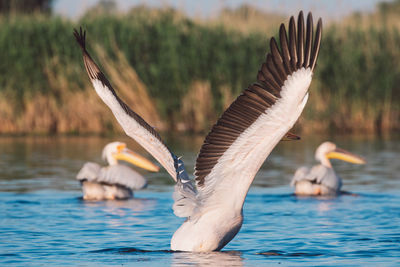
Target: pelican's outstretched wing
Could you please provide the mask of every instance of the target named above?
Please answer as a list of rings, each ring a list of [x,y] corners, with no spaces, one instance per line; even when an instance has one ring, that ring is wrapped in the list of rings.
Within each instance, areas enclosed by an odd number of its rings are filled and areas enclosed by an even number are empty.
[[[147,181],[143,176],[130,168],[124,165],[111,165],[106,167],[102,167],[96,163],[90,162],[86,162],[77,175],[77,179],[81,181],[86,180],[92,182],[103,183],[113,185],[118,185],[123,186],[132,190],[139,190],[143,188],[147,185]]]
[[[149,125],[146,121],[133,111],[119,98],[109,82],[91,57],[86,49],[85,40],[86,35],[80,27],[80,31],[75,30],[74,35],[82,50],[84,63],[88,75],[97,93],[100,97],[107,105],[111,110],[119,123],[127,134],[147,150],[167,171],[171,175],[176,182],[177,180],[177,167],[183,163],[170,151],[154,128]]]
[[[92,162],[86,162],[78,173],[76,177],[77,180],[81,181],[86,180],[91,181],[95,181],[97,178],[100,171],[101,167],[99,164]]]
[[[310,171],[311,170],[307,167],[303,166],[299,168],[298,168],[295,173],[290,184],[291,186],[295,186],[296,183],[301,181],[303,180],[307,180],[311,182],[315,181],[316,179],[316,177],[313,177],[309,175]]]
[[[289,37],[283,24],[281,25],[279,34],[280,40],[279,46],[273,37],[270,42],[270,50],[257,76],[257,82],[249,86],[230,106],[223,114],[208,134],[202,146],[196,162],[195,171],[199,201],[204,208],[221,205],[233,205],[233,209],[241,209],[249,187],[262,164],[272,150],[298,119],[308,99],[308,90],[319,51],[321,38],[322,26],[321,20],[318,21],[316,32],[314,35],[312,15],[308,14],[306,30],[304,26],[303,12],[299,13],[296,32],[295,18],[291,17],[289,24]]]

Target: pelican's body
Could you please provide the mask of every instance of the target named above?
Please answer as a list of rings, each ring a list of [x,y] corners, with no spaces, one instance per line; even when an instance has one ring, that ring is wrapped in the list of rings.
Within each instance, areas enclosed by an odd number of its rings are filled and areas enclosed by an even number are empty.
[[[86,200],[103,200],[126,199],[133,196],[133,191],[143,189],[147,184],[146,179],[140,174],[129,167],[124,165],[118,164],[118,160],[123,160],[151,171],[158,171],[158,167],[151,162],[126,148],[126,144],[119,142],[112,142],[103,148],[103,159],[110,165],[102,168],[98,163],[89,162],[85,163],[76,178],[81,182],[83,194],[83,198]]]
[[[177,251],[193,251],[200,252],[217,251],[221,249],[236,236],[242,226],[243,218],[242,209],[236,210],[225,209],[221,211],[221,208],[214,208],[199,214],[198,218],[190,218],[182,224],[182,225],[174,234],[171,240],[171,249]]]
[[[307,70],[302,70],[295,74],[301,82],[303,99],[300,103],[294,103],[299,97],[295,95],[288,95],[286,100],[290,103],[280,102],[270,109],[268,114],[261,115],[253,125],[242,135],[240,139],[234,142],[219,160],[221,167],[214,167],[219,171],[214,171],[208,179],[214,179],[217,183],[213,188],[203,187],[197,195],[199,208],[195,210],[189,218],[174,234],[171,241],[171,250],[209,251],[220,250],[237,234],[241,227],[243,220],[243,204],[249,188],[255,176],[265,159],[276,145],[294,124],[295,120],[284,114],[295,114],[299,116],[307,100],[306,90],[312,79]],[[197,164],[196,172],[202,171],[201,164]],[[219,190],[218,195],[213,194],[208,190]],[[207,205],[202,204],[200,199],[207,199]],[[276,128],[272,133],[268,133],[268,128]],[[227,168],[225,163],[236,162]],[[288,77],[288,88],[293,77]],[[287,88],[283,88],[281,94],[287,93]],[[246,140],[258,140],[250,143]],[[220,182],[219,177],[224,177]]]
[[[206,137],[196,161],[195,172],[195,180],[189,179],[182,160],[174,155],[164,143],[158,133],[146,122],[123,102],[90,56],[85,45],[85,33],[75,31],[75,37],[82,49],[85,67],[89,77],[97,93],[110,109],[126,133],[144,147],[163,166],[176,182],[175,189],[173,197],[175,201],[173,207],[176,216],[188,218],[174,234],[171,241],[171,250],[208,252],[222,249],[240,230],[243,220],[243,205],[250,186],[257,172],[269,154],[282,138],[297,139],[288,133],[300,115],[308,99],[308,90],[319,51],[322,28],[320,19],[314,35],[312,16],[308,14],[306,30],[302,11],[298,18],[298,31],[293,16],[290,20],[288,35],[283,23],[279,31],[280,45],[271,37],[270,50],[257,76],[257,81],[244,90],[223,114]]]
[[[319,195],[332,196],[339,195],[342,184],[342,180],[339,175],[336,174],[329,160],[331,158],[339,159],[356,164],[363,164],[366,162],[360,157],[344,150],[336,147],[336,145],[330,142],[324,142],[317,148],[315,156],[318,161],[320,161],[320,164],[314,166],[310,169],[306,167],[301,167],[296,171],[292,180],[291,185],[295,187],[295,194],[300,195]]]

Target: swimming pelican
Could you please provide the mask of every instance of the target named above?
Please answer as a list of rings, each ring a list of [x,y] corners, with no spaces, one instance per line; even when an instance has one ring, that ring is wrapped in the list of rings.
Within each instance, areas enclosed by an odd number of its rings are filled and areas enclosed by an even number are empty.
[[[295,194],[300,195],[329,195],[333,196],[339,194],[342,184],[342,180],[335,172],[329,160],[330,159],[338,159],[355,164],[366,164],[364,159],[345,150],[337,147],[333,142],[323,142],[317,149],[314,158],[322,163],[314,166],[310,169],[304,166],[299,168],[295,173],[290,185],[295,187]]]
[[[147,170],[155,172],[159,170],[159,167],[147,159],[139,155],[128,149],[125,143],[119,142],[113,142],[106,145],[103,150],[102,157],[110,166],[102,167],[99,164],[91,162],[86,162],[78,174],[76,178],[81,182],[83,194],[83,198],[86,200],[101,200],[105,199],[109,200],[129,198],[133,196],[133,190],[139,190],[143,188],[147,185],[146,179],[141,175],[127,166],[118,164],[118,160],[125,161]]]
[[[322,23],[320,18],[314,35],[312,15],[308,14],[306,30],[302,11],[299,13],[297,24],[297,32],[294,18],[290,17],[288,37],[283,23],[280,27],[280,49],[274,37],[270,41],[270,50],[257,76],[257,81],[244,90],[222,115],[206,137],[196,161],[195,170],[195,184],[188,176],[181,158],[175,156],[164,143],[156,131],[118,97],[116,92],[89,54],[85,45],[85,32],[75,30],[74,35],[82,50],[84,63],[88,75],[97,93],[110,109],[126,133],[146,149],[163,166],[176,182],[173,197],[175,201],[173,207],[175,215],[188,218],[174,234],[171,241],[171,250],[205,252],[221,250],[240,230],[243,220],[243,204],[250,186],[257,172],[271,151],[292,127],[300,115],[308,99],[308,91],[319,51],[322,31]]]

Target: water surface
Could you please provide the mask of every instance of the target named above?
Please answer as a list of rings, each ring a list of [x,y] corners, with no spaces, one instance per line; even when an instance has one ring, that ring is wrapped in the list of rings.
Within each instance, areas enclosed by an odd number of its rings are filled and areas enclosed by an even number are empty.
[[[369,163],[363,167],[337,161],[333,163],[336,170],[344,179],[343,189],[354,194],[328,199],[302,198],[293,196],[289,182],[297,166],[314,164],[314,150],[325,139],[305,137],[300,142],[282,142],[272,153],[258,174],[249,192],[244,207],[244,223],[240,232],[221,252],[209,253],[181,253],[169,251],[170,238],[183,221],[171,212],[173,183],[165,171],[154,174],[146,174],[150,184],[145,190],[135,193],[135,199],[120,201],[85,202],[81,198],[80,186],[74,177],[84,162],[89,161],[101,162],[101,151],[104,145],[117,139],[90,137],[85,138],[69,137],[45,138],[10,138],[2,137],[0,144],[0,265],[73,265],[194,266],[257,266],[269,264],[296,265],[380,265],[400,265],[400,150],[399,139],[355,138],[344,137],[331,139],[345,149],[364,156]],[[188,170],[192,170],[196,155],[202,139],[182,137],[168,142],[176,153],[183,156]],[[118,138],[140,152],[145,153],[127,138]]]

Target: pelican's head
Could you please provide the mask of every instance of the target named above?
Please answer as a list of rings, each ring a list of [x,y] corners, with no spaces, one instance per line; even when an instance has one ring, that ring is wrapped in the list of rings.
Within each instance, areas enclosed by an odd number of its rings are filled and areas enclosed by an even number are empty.
[[[103,150],[102,154],[102,158],[110,165],[114,165],[118,164],[118,160],[122,160],[147,170],[150,171],[157,172],[160,168],[147,159],[134,152],[127,148],[126,144],[121,142],[113,142],[106,145]]]
[[[338,159],[355,164],[365,164],[366,162],[362,157],[358,156],[338,147],[334,143],[330,142],[323,142],[317,149],[315,155],[316,160],[320,161],[322,165],[326,166],[327,167],[332,167],[330,162],[329,159]]]

